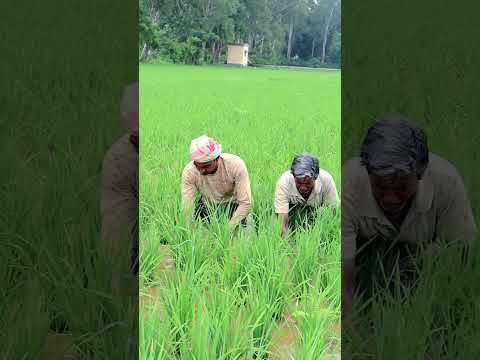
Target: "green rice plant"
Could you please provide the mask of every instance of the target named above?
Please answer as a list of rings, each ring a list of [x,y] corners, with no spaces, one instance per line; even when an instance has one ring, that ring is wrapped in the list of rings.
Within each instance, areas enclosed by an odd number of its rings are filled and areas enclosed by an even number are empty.
[[[175,344],[172,329],[172,325],[169,318],[165,315],[165,311],[160,304],[160,301],[156,301],[151,309],[146,309],[143,304],[140,305],[139,310],[139,357],[143,359],[156,360],[170,359],[174,357],[175,350],[174,345]]]
[[[331,355],[335,352],[339,352],[339,348],[337,349],[332,346],[332,342],[339,343],[340,339],[332,333],[332,328],[339,320],[339,312],[334,308],[327,305],[329,300],[319,290],[310,293],[304,297],[300,305],[293,315],[296,319],[298,324],[299,338],[295,359],[310,360],[321,358],[327,355]]]

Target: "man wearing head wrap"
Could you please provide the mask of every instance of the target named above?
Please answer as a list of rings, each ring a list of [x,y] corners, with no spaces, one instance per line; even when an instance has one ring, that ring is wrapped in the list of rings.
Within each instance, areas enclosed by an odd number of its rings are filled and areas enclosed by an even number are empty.
[[[467,243],[476,237],[476,227],[462,179],[452,164],[429,151],[425,132],[402,117],[397,115],[381,118],[368,130],[361,149],[360,157],[347,161],[342,168],[342,296],[344,313],[348,313],[354,292],[354,271],[359,270],[356,277],[355,287],[361,279],[370,279],[375,265],[367,262],[377,258],[384,247],[385,252],[380,257],[384,263],[390,258],[395,258],[395,252],[405,259],[421,244],[432,244],[430,249],[434,249],[436,242],[441,239],[453,242]]]
[[[246,225],[252,204],[252,200],[249,177],[246,165],[242,159],[235,155],[224,153],[220,144],[205,134],[191,141],[190,156],[191,160],[184,169],[182,175],[182,185],[181,190],[183,211],[189,219],[194,217],[210,223],[211,210],[229,211],[229,224],[233,229],[240,223]],[[200,195],[199,199],[195,202],[197,195]]]
[[[102,239],[110,256],[115,256],[126,249],[130,252],[132,272],[138,273],[138,184],[139,136],[138,103],[139,95],[138,82],[127,86],[124,90],[120,107],[121,121],[126,133],[116,141],[109,149],[104,158],[102,173],[101,205],[102,225]]]
[[[298,154],[293,160],[290,171],[283,173],[277,183],[274,203],[275,211],[281,219],[282,223],[282,236],[286,237],[288,233],[289,229],[297,228],[304,219],[309,223],[313,222],[316,209],[320,207],[336,207],[339,202],[339,198],[333,178],[327,171],[320,169],[318,159],[308,154]]]

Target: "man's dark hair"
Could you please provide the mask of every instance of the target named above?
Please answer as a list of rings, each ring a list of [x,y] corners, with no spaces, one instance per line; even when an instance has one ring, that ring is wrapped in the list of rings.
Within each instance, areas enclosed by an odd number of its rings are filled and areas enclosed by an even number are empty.
[[[307,177],[317,178],[319,174],[319,162],[317,158],[309,154],[305,153],[297,154],[292,162],[291,169],[292,176],[300,178]]]
[[[414,125],[404,117],[400,115],[388,115],[379,118],[373,126],[369,128],[361,148],[361,162],[366,168],[369,173],[375,174],[381,176],[391,175],[399,173],[409,174],[414,173],[420,178],[423,174],[428,164],[429,159],[428,154],[429,153],[426,134],[423,130]]]

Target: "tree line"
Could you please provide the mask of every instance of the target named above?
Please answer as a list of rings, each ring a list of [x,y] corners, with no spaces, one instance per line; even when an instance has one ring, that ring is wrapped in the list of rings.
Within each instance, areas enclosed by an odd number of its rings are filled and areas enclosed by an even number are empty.
[[[156,59],[177,63],[197,64],[212,63],[225,63],[227,43],[249,43],[249,63],[257,64],[295,65],[321,67],[339,67],[341,59],[341,28],[340,23],[341,5],[340,0],[139,0],[139,61],[146,62]]]

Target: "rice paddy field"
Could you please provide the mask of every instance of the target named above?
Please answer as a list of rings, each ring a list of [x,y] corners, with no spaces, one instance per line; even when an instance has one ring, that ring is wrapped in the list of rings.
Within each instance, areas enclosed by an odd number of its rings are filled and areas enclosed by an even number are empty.
[[[340,194],[340,71],[301,71],[160,65],[140,65],[140,114],[141,118],[140,171],[140,284],[139,349],[140,359],[333,359],[340,353],[340,216],[329,213],[320,214],[313,228],[299,232],[284,240],[280,236],[280,226],[273,213],[273,198],[276,182],[282,173],[288,169],[295,154],[304,151],[317,155],[320,161],[320,167],[333,175]],[[239,232],[233,237],[227,232],[226,219],[218,218],[207,228],[199,225],[193,228],[187,227],[180,209],[180,186],[182,170],[189,161],[189,147],[191,139],[205,133],[221,142],[224,152],[240,155],[248,167],[254,204],[253,209],[258,225],[258,232]]]

